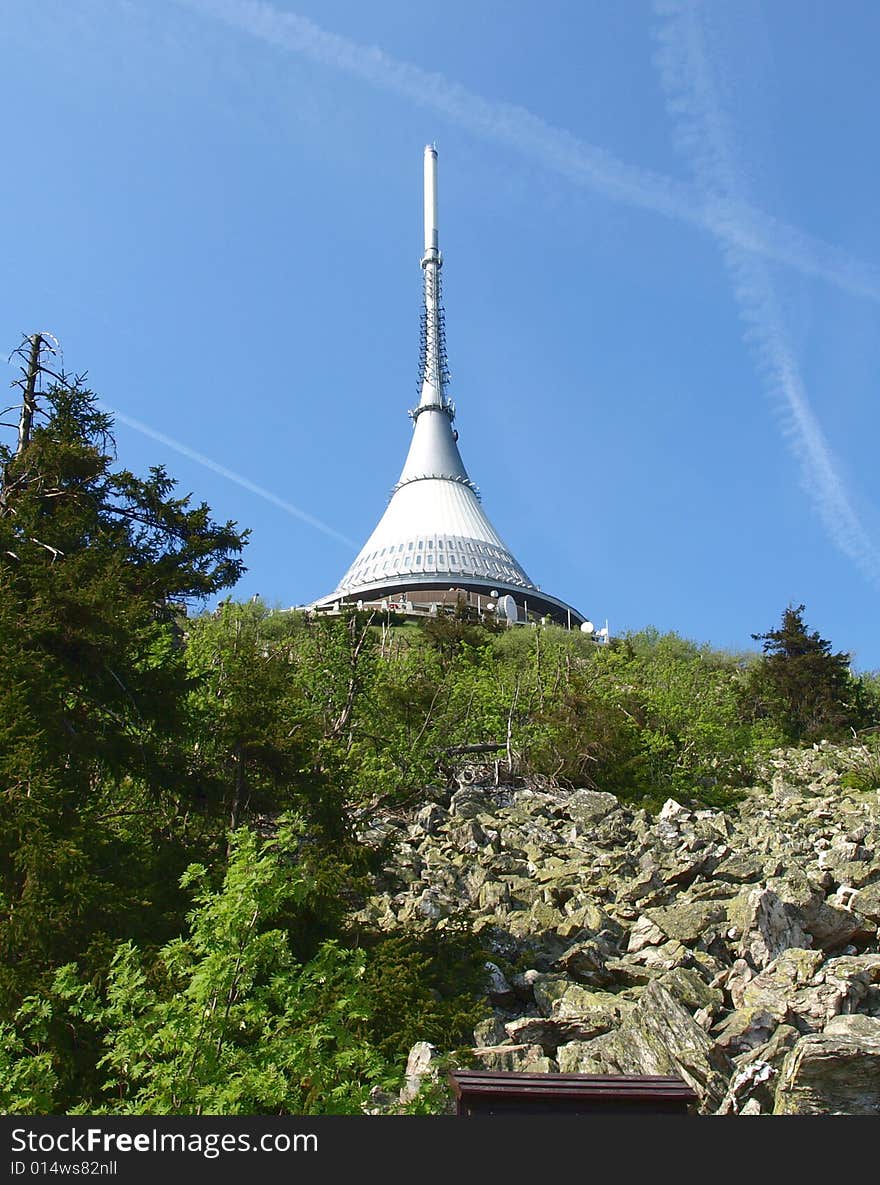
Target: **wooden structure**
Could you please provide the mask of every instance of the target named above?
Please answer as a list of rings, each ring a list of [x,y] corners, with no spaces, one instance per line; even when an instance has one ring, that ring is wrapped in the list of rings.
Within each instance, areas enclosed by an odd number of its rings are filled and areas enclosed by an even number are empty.
[[[696,1093],[679,1078],[660,1076],[603,1076],[579,1074],[500,1072],[455,1070],[450,1075],[457,1102],[457,1115],[462,1116],[532,1114],[609,1115],[685,1115],[697,1099]]]

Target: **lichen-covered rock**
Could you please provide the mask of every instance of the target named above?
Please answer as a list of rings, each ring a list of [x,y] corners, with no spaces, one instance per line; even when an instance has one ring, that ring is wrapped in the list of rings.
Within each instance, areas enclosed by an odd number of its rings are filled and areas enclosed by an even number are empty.
[[[616,1030],[604,1038],[600,1050],[602,1060],[618,1073],[652,1075],[678,1075],[698,1094],[701,1110],[714,1111],[723,1100],[732,1066],[727,1056],[694,1021],[689,1012],[679,1004],[661,984],[652,983],[647,986],[636,1007]]]
[[[608,1030],[609,1024],[607,1015],[595,1014],[591,1016],[564,1019],[543,1017],[522,1017],[508,1023],[504,1026],[511,1044],[538,1044],[546,1055],[553,1056],[560,1045],[573,1041],[585,1041]]]
[[[601,945],[595,941],[578,942],[567,949],[557,961],[557,966],[569,977],[579,983],[596,988],[606,987],[614,982],[614,976],[606,967],[607,952],[608,948],[606,944]]]
[[[664,908],[647,909],[646,913],[649,920],[655,924],[669,939],[673,939],[687,946],[691,946],[703,941],[711,941],[714,936],[726,928],[727,914],[724,904],[717,901],[692,901],[683,902]]]
[[[743,1007],[765,1010],[779,1021],[786,1020],[792,1012],[794,999],[799,990],[809,985],[823,959],[822,952],[801,948],[787,948],[758,975],[745,986],[742,995]]]
[[[787,906],[777,893],[767,888],[758,887],[733,903],[729,909],[731,923],[741,935],[737,952],[753,967],[761,971],[784,950],[811,946],[811,941],[793,909]]]
[[[598,1075],[605,1075],[609,1073],[609,1062],[601,1056],[601,1037],[598,1041],[582,1042],[571,1042],[558,1046],[556,1059],[560,1073],[580,1073]]]
[[[880,926],[880,878],[877,881],[862,888],[855,894],[852,900],[852,909],[864,918]]]
[[[548,976],[535,983],[534,990],[536,1004],[542,1015],[560,1021],[576,1020],[584,1031],[580,1039],[608,1030],[616,1026],[635,1006],[633,999],[617,994],[587,989],[578,984]]]
[[[880,1021],[875,1027],[864,1023],[874,1018],[840,1016],[822,1033],[810,1034],[801,1038],[785,1059],[775,1095],[774,1115],[836,1114],[880,1116]]]
[[[649,946],[657,946],[666,941],[667,934],[648,915],[642,915],[636,922],[630,931],[626,949],[628,953],[635,954]]]
[[[613,794],[591,790],[581,789],[573,792],[567,802],[567,810],[572,820],[586,829],[588,834],[590,829],[618,808],[618,800]]]
[[[711,1032],[716,1044],[732,1057],[757,1048],[766,1044],[779,1023],[779,1018],[763,1007],[744,1007],[731,1013]]]
[[[711,987],[704,977],[696,970],[690,967],[678,966],[665,972],[658,978],[658,982],[681,1004],[693,1013],[701,1010],[709,1015],[714,1015],[722,1011],[724,1000],[721,989]]]
[[[476,1047],[470,1050],[470,1054],[477,1067],[488,1070],[527,1073],[549,1073],[557,1070],[557,1063],[546,1055],[539,1044],[518,1044],[502,1046]]]

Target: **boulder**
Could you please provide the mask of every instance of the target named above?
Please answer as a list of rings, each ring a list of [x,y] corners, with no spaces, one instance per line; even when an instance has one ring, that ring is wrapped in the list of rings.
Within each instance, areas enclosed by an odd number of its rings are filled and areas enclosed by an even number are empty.
[[[718,1014],[723,1007],[724,1001],[723,993],[717,988],[710,987],[705,978],[697,971],[689,967],[677,966],[659,976],[658,981],[675,999],[692,1013],[701,1010],[710,1015]]]
[[[647,946],[654,946],[662,944],[666,939],[666,934],[648,915],[641,915],[630,931],[627,946],[627,952],[633,954],[642,950]]]
[[[867,885],[859,890],[852,899],[852,909],[857,913],[877,926],[880,926],[880,879],[872,884]]]
[[[576,982],[589,986],[599,988],[609,986],[613,981],[613,976],[606,968],[606,948],[594,941],[578,942],[568,949],[557,961],[557,966]]]
[[[646,915],[669,939],[673,939],[687,946],[695,945],[699,942],[710,940],[710,935],[725,931],[727,920],[727,912],[723,903],[716,901],[685,901],[665,908],[647,909]]]
[[[589,834],[596,824],[618,808],[618,800],[613,794],[585,789],[574,790],[570,796],[567,803],[568,814],[574,822],[578,824]]]
[[[553,1056],[560,1045],[573,1041],[585,1041],[606,1031],[609,1026],[607,1015],[600,1016],[597,1014],[591,1017],[561,1019],[544,1017],[522,1017],[507,1023],[505,1029],[510,1042],[514,1044],[539,1045],[546,1055]]]
[[[697,1093],[702,1111],[714,1111],[721,1103],[726,1093],[728,1080],[733,1068],[728,1057],[661,984],[652,981],[645,989],[635,1008],[618,1029],[601,1039],[596,1051],[604,1062],[614,1067],[613,1073],[680,1076]]]
[[[789,1017],[794,1007],[794,997],[799,989],[809,984],[824,959],[821,952],[800,948],[791,948],[784,951],[759,974],[746,984],[742,992],[742,1003],[745,1007],[765,1010],[781,1022]]]
[[[766,1044],[779,1023],[779,1019],[763,1007],[745,1007],[732,1012],[712,1030],[712,1035],[717,1045],[732,1057],[755,1049]]]
[[[505,1006],[514,1004],[516,995],[511,985],[496,964],[492,962],[485,962],[485,968],[487,975],[485,989],[486,994],[492,1003]]]
[[[469,1051],[477,1066],[485,1070],[527,1073],[551,1073],[558,1068],[554,1060],[546,1056],[541,1046],[536,1044],[518,1044],[481,1047],[476,1047]]]
[[[812,943],[797,918],[777,893],[767,888],[758,887],[733,903],[730,909],[730,919],[740,936],[738,954],[746,959],[752,967],[761,970],[786,949],[809,947]]]
[[[587,1042],[571,1042],[558,1046],[556,1058],[560,1073],[580,1073],[596,1075],[605,1075],[616,1072],[616,1067],[601,1055],[603,1038]]]
[[[433,1044],[422,1041],[413,1045],[409,1052],[405,1073],[405,1081],[400,1093],[400,1102],[405,1104],[414,1101],[418,1096],[426,1082],[436,1082],[439,1076],[438,1061],[440,1057],[439,1051]]]
[[[612,1028],[634,1007],[634,1001],[627,997],[603,991],[590,990],[568,981],[549,977],[534,984],[535,1002],[542,1015],[562,1021],[576,1020],[589,1030],[584,1036],[591,1036]]]
[[[825,1032],[806,1035],[799,1040],[784,1061],[775,1096],[774,1115],[840,1114],[880,1116],[880,1020],[858,1016],[838,1016]],[[864,1023],[875,1020],[874,1025]]]
[[[504,1044],[508,1039],[502,1015],[496,1014],[478,1022],[473,1029],[474,1045],[482,1048]]]

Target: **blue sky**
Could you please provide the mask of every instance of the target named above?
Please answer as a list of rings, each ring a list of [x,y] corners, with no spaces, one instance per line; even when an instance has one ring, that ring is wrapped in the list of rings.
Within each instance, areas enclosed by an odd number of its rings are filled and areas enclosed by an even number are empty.
[[[404,460],[417,378],[422,145],[438,142],[447,335],[462,453],[491,518],[534,581],[618,632],[650,625],[739,650],[777,623],[786,604],[805,602],[807,620],[864,669],[879,668],[880,522],[876,457],[880,409],[880,185],[876,149],[880,8],[875,2],[611,0],[450,0],[434,7],[396,0],[7,0],[0,35],[0,108],[5,114],[6,171],[0,194],[4,240],[0,319],[6,354],[24,331],[49,330],[61,340],[65,360],[118,413],[118,458],[136,471],[164,462],[184,490],[253,531],[238,595],[290,606],[330,592],[378,519]]]

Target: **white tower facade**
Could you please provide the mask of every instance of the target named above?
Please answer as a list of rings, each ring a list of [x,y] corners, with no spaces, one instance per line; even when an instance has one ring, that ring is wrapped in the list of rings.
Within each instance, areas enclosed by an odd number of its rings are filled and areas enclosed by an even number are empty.
[[[422,314],[420,393],[418,406],[411,411],[413,434],[406,461],[383,516],[332,594],[315,603],[316,609],[338,602],[371,602],[402,594],[423,604],[436,600],[465,597],[512,597],[523,620],[528,613],[548,614],[563,624],[581,625],[583,614],[537,588],[491,524],[461,458],[454,424],[455,408],[448,395],[448,375],[440,278],[443,260],[439,249],[437,191],[437,151],[431,144],[424,153],[424,196],[425,236],[422,262],[424,296]]]

